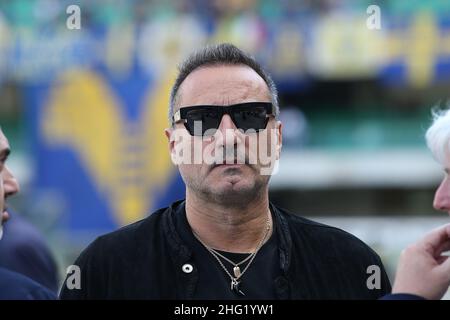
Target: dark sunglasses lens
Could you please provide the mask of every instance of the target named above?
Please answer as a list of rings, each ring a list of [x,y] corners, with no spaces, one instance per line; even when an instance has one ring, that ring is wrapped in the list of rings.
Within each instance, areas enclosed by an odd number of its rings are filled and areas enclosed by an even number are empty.
[[[208,133],[213,133],[211,129],[217,129],[220,123],[219,116],[217,111],[211,110],[192,110],[187,113],[186,116],[187,121],[186,126],[188,130],[191,135],[201,136],[205,135],[205,131],[209,130]]]
[[[258,131],[266,128],[267,122],[267,113],[265,107],[257,107],[253,108],[245,108],[237,110],[233,113],[235,123],[238,129],[241,129],[245,131],[251,129]]]

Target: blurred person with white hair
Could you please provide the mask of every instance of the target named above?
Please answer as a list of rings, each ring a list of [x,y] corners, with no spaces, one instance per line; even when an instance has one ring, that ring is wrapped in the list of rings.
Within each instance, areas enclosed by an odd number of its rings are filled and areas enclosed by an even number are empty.
[[[450,249],[450,223],[432,231],[419,241],[405,249],[401,254],[397,270],[396,277],[392,292],[395,296],[402,297],[402,294],[410,294],[409,298],[413,297],[431,299],[438,299],[442,298],[448,289],[450,284],[450,259],[442,254]],[[450,109],[434,113],[434,121],[426,133],[426,142],[434,157],[444,167],[445,175],[440,185],[436,191],[433,205],[436,210],[445,211],[450,214]]]

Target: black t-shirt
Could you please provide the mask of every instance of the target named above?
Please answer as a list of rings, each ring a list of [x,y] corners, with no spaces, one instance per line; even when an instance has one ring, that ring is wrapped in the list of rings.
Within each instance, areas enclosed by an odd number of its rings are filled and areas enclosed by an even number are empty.
[[[276,227],[274,222],[272,236],[260,249],[246,272],[242,275],[239,287],[245,296],[238,295],[231,290],[231,279],[208,250],[195,238],[188,223],[185,210],[183,210],[176,215],[175,223],[177,231],[182,239],[189,247],[193,252],[194,258],[197,262],[199,278],[194,295],[194,299],[224,299],[228,300],[239,299],[276,299],[274,281],[281,273],[278,254],[277,245]],[[246,258],[250,254],[244,254],[218,251],[232,261],[239,262]],[[233,275],[233,266],[228,262],[220,258],[223,264],[231,275]],[[248,262],[240,266],[241,271],[243,271]]]

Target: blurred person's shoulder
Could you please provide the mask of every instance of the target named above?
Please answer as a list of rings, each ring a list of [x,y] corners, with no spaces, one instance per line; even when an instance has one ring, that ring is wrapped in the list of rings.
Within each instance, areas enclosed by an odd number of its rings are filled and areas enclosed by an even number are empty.
[[[43,253],[47,256],[51,257],[51,254],[44,237],[32,223],[13,211],[9,210],[8,211],[10,218],[4,227],[4,235],[0,244],[0,255],[2,259],[0,266],[10,269],[10,266],[2,265],[3,261],[8,259],[9,256],[12,256],[26,253],[27,256]]]
[[[18,273],[2,268],[0,268],[0,300],[53,300],[57,297],[48,289],[44,287],[32,280]]]
[[[8,212],[10,217],[8,221],[5,225],[5,238],[3,238],[2,241],[8,241],[10,239],[16,243],[21,244],[26,244],[31,242],[40,244],[45,243],[45,238],[32,223],[22,216],[14,211],[8,208]],[[7,234],[8,238],[6,238]]]
[[[52,252],[43,235],[34,225],[25,218],[10,209],[8,211],[10,218],[4,227],[4,234],[0,244],[0,267],[20,273],[56,292],[58,285],[58,278],[57,265]]]

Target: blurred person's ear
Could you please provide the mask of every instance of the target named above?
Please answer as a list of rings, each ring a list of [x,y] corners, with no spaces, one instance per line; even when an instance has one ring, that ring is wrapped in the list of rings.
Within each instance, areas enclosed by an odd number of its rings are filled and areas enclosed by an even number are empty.
[[[277,137],[277,145],[276,149],[277,153],[276,159],[279,160],[280,158],[282,147],[282,128],[283,126],[281,121],[276,121],[276,125],[275,125]]]

